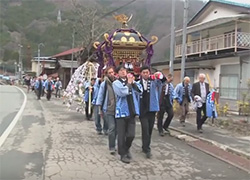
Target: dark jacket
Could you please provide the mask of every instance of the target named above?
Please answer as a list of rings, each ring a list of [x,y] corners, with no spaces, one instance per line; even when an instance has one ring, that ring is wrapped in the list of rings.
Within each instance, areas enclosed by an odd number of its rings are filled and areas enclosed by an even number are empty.
[[[191,94],[192,92],[192,98],[194,101],[194,96],[199,95],[197,96],[201,96],[200,83],[201,82],[197,82],[193,84]],[[209,93],[209,84],[207,83],[205,83],[206,91],[206,95],[210,94]]]

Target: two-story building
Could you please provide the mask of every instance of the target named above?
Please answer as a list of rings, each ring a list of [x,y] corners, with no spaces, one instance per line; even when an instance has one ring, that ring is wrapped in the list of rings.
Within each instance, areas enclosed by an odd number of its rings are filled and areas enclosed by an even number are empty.
[[[220,100],[224,102],[234,102],[242,98],[242,93],[246,92],[247,82],[250,77],[250,2],[243,3],[239,3],[227,0],[211,0],[189,21],[187,29],[186,58],[185,75],[191,77],[191,81],[194,82],[198,80],[198,73],[205,73],[209,77],[211,86],[219,89],[220,95]],[[174,67],[174,72],[175,84],[180,81],[180,75],[182,51],[182,29],[176,31],[176,41]],[[169,61],[166,62],[154,63],[153,67],[166,73],[168,73],[168,67]]]
[[[36,75],[41,75],[45,74],[49,75],[55,73],[56,69],[55,71],[56,63],[56,59],[51,57],[33,57],[33,59],[31,61],[31,71],[36,73]]]
[[[71,77],[70,76],[71,67],[73,67],[73,72],[79,67],[80,63],[80,55],[84,49],[85,48],[73,48],[75,49],[70,49],[68,50],[52,56],[52,57],[56,59],[56,71],[58,75],[62,81],[63,89],[64,87],[65,89],[69,82]],[[72,56],[73,54],[73,58],[72,60]]]

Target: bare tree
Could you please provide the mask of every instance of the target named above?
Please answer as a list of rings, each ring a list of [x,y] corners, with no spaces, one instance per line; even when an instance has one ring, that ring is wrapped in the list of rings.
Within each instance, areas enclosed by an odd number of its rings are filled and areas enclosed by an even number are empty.
[[[115,22],[111,20],[109,20],[102,18],[103,14],[99,12],[103,12],[102,8],[97,3],[93,2],[92,3],[87,1],[83,2],[82,2],[75,0],[71,0],[73,8],[74,13],[76,14],[76,18],[74,22],[73,27],[81,39],[81,46],[85,48],[83,52],[80,55],[82,58],[84,60],[90,57],[91,50],[94,42],[100,39],[103,35],[105,33],[115,28]]]
[[[81,54],[82,58],[83,61],[87,58],[85,57],[90,58],[90,53],[92,46],[94,42],[99,40],[103,35],[104,33],[109,32],[116,27],[116,23],[111,15],[129,5],[137,1],[135,0],[126,1],[126,3],[110,11],[108,11],[95,1],[87,0],[81,1],[83,0],[71,0],[73,8],[73,10],[77,17],[75,20],[74,26],[73,26],[78,33],[78,34],[82,39],[82,46],[86,48],[85,49],[83,53]],[[106,18],[110,16],[110,21]],[[136,27],[139,23],[135,23]]]

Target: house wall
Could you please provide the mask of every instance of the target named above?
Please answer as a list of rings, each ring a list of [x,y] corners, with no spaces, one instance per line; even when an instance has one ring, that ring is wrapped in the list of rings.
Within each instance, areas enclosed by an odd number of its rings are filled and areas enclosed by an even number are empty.
[[[209,76],[210,82],[210,87],[214,87],[219,88],[218,90],[220,94],[219,101],[220,105],[228,104],[230,109],[237,111],[237,101],[242,100],[242,94],[247,92],[247,83],[250,78],[250,56],[246,56],[239,57],[233,57],[217,59],[212,60],[200,61],[186,62],[186,68],[195,67],[192,69],[187,69],[186,72],[194,71],[194,77],[190,77],[193,84],[192,79],[193,78],[195,83],[196,81],[197,83],[199,74],[203,73]],[[174,80],[173,84],[175,85],[180,82],[180,70],[174,72]],[[154,67],[159,70],[163,70],[164,74],[168,73],[168,65],[159,66]],[[174,69],[180,69],[181,64],[174,64]],[[207,69],[212,66],[215,70]],[[209,82],[207,78],[205,82]]]
[[[248,81],[250,78],[250,56],[246,56],[241,58],[242,64],[242,77],[240,85],[241,88],[245,88],[249,87],[247,85]]]
[[[198,75],[201,73],[203,73],[209,76],[211,85],[211,87],[216,87],[216,88],[220,86],[221,67],[221,66],[226,65],[235,65],[239,66],[239,57],[231,57],[229,58],[225,58],[215,59],[208,62],[204,61],[200,61],[199,64],[202,65],[210,65],[215,68],[214,70],[202,69],[197,70],[195,76],[195,81],[198,81]],[[227,74],[239,74],[239,73],[238,69],[236,73],[234,70],[235,69],[233,66],[232,70],[233,69],[232,71],[224,72],[222,73]]]
[[[200,17],[201,18],[197,19],[195,23],[202,23],[210,21],[218,18],[231,16],[234,15],[239,14],[239,10],[238,12],[236,8],[228,8],[228,6],[222,4],[214,3],[210,5],[206,10]],[[194,24],[193,22],[192,24]]]
[[[45,62],[40,62],[41,68],[40,66],[40,70],[41,72],[44,65],[44,69],[45,68],[49,69],[48,72],[53,71],[55,68],[55,62],[47,62],[43,63]],[[32,61],[32,68],[30,69],[34,72],[38,72],[37,71],[38,64],[37,61]]]
[[[235,65],[239,66],[240,58],[238,57],[231,57],[227,58],[223,58],[210,60],[201,61],[198,61],[186,62],[186,68],[189,68],[194,67],[193,70],[195,71],[193,79],[194,79],[194,82],[198,81],[198,77],[200,73],[203,73],[209,76],[211,82],[211,86],[214,87],[218,87],[220,86],[221,66],[226,65]],[[168,74],[169,70],[168,69],[168,65],[163,65],[153,67],[163,72],[165,75]],[[174,76],[175,83],[180,82],[180,71],[175,71]],[[179,69],[181,68],[181,64],[174,64],[174,69]],[[210,67],[215,69],[213,70],[211,70],[205,67]],[[229,71],[228,74],[233,73],[231,72],[236,73],[233,71]],[[248,65],[243,68],[247,69]],[[239,74],[239,71],[237,71],[237,74]],[[204,67],[204,68],[198,68],[200,67]],[[191,70],[187,70],[185,71],[189,71]],[[247,59],[247,57],[244,58]]]
[[[37,62],[33,61],[32,64],[31,71],[33,72],[37,72]]]

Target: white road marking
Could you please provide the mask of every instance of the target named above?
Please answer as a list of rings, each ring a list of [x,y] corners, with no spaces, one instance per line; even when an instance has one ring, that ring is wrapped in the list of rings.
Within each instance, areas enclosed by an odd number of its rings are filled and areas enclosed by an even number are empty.
[[[0,147],[1,147],[10,133],[14,127],[21,116],[23,112],[26,105],[27,100],[27,96],[26,95],[23,91],[23,90],[18,87],[14,86],[15,87],[22,92],[24,96],[24,100],[20,109],[13,120],[12,121],[3,133],[0,138]]]

